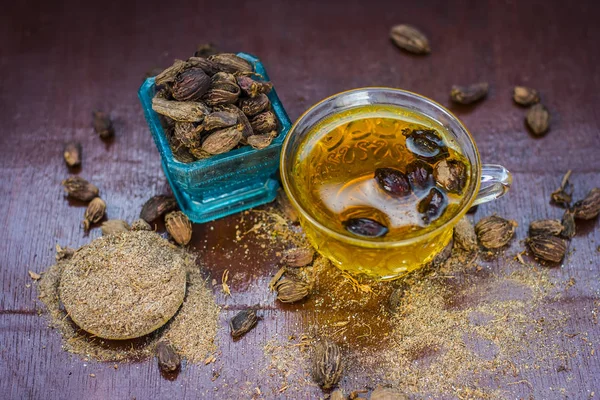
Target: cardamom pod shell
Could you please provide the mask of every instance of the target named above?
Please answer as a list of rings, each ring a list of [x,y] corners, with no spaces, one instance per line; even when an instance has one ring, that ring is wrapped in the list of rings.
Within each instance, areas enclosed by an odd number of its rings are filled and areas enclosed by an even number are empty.
[[[178,205],[176,200],[173,196],[161,195],[155,195],[146,201],[146,203],[144,204],[140,213],[140,218],[144,220],[149,223],[154,221],[164,214],[172,211],[177,209]]]
[[[340,347],[332,341],[327,340],[323,340],[315,346],[311,374],[313,379],[322,389],[327,390],[335,386],[341,378],[344,369]]]
[[[433,174],[435,179],[438,184],[449,192],[461,194],[467,182],[467,168],[465,164],[459,160],[448,160],[446,159],[439,162],[435,167]]]
[[[66,144],[63,153],[64,159],[68,167],[75,167],[81,165],[81,159],[82,147],[79,142],[71,141]]]
[[[163,98],[155,96],[152,101],[152,109],[159,114],[166,116],[176,121],[187,122],[201,122],[205,116],[210,113],[210,109],[202,102],[184,102],[167,100]]]
[[[311,263],[314,257],[314,250],[311,248],[293,248],[285,251],[281,260],[281,263],[286,265],[290,267],[303,267]]]
[[[515,221],[507,220],[497,216],[489,216],[479,221],[475,226],[475,231],[480,243],[485,247],[489,249],[496,249],[505,246],[512,238],[514,234],[515,228],[517,225]]]
[[[192,236],[192,226],[190,221],[184,213],[180,211],[173,211],[165,216],[165,226],[168,232],[178,244],[183,246],[187,245],[190,241]]]
[[[176,122],[174,128],[173,135],[180,143],[189,148],[196,146],[200,141],[200,135],[201,127],[195,127],[194,123],[188,122]]]
[[[579,201],[574,204],[573,209],[575,218],[580,219],[588,220],[597,217],[600,213],[600,188],[593,188],[587,195],[584,199]]]
[[[430,53],[430,47],[428,39],[423,33],[413,26],[405,24],[397,25],[391,28],[390,37],[395,45],[402,49],[415,54],[426,54]]]
[[[261,94],[267,94],[271,91],[273,86],[271,82],[257,81],[248,76],[237,76],[237,82],[243,94],[252,98],[257,96]]]
[[[98,222],[104,217],[106,208],[106,204],[100,197],[96,197],[89,203],[87,208],[84,214],[84,218],[83,225],[86,232],[90,229],[90,225]]]
[[[218,111],[210,114],[206,116],[202,124],[205,131],[210,131],[212,130],[230,127],[237,124],[238,120],[237,114],[232,112],[222,111]]]
[[[244,113],[246,115],[250,117],[260,113],[270,108],[270,102],[267,96],[261,93],[254,97],[247,98],[241,99],[239,103],[239,107]]]
[[[78,176],[72,176],[62,181],[62,184],[67,195],[72,198],[83,201],[89,201],[93,199],[99,195],[99,190],[97,187],[86,180]]]
[[[526,117],[526,122],[530,129],[536,136],[540,136],[547,132],[549,128],[550,116],[548,110],[540,103],[539,103],[532,106],[528,111]]]
[[[175,80],[176,76],[189,66],[185,61],[176,59],[171,66],[165,69],[155,77],[155,85],[160,86],[168,83],[172,83]]]
[[[293,279],[285,277],[282,277],[279,281],[275,283],[274,288],[277,292],[277,299],[284,303],[292,303],[297,302],[302,300],[308,296],[310,291],[309,287],[306,283]]]
[[[546,219],[542,220],[536,220],[531,222],[529,228],[529,236],[531,237],[539,235],[549,235],[556,236],[560,235],[563,230],[563,226],[560,220],[553,219]]]
[[[172,346],[168,343],[164,341],[160,341],[157,345],[156,350],[156,354],[159,367],[163,372],[167,373],[171,373],[177,371],[180,367],[181,362],[180,357]]]
[[[453,85],[452,87],[450,96],[453,101],[460,104],[470,104],[478,101],[482,99],[487,95],[489,89],[489,85],[486,81],[465,86]]]
[[[250,124],[253,130],[256,134],[269,132],[277,130],[277,119],[275,115],[272,111],[265,111],[255,116],[250,120]]]
[[[522,86],[515,86],[513,90],[513,99],[517,104],[525,106],[529,106],[538,103],[540,99],[538,92],[534,89]]]
[[[102,233],[105,236],[116,234],[121,232],[125,232],[130,230],[130,226],[126,221],[117,219],[113,219],[103,222],[101,227]]]
[[[252,135],[247,138],[247,143],[253,148],[258,150],[263,149],[269,146],[272,142],[275,136],[274,137],[273,133],[278,134],[274,131],[264,134]]]
[[[112,121],[109,116],[105,113],[100,111],[93,111],[93,127],[95,131],[103,140],[108,139],[114,136],[114,129]]]
[[[152,228],[150,224],[143,219],[139,219],[135,220],[131,225],[131,231],[152,231]]]
[[[563,228],[561,234],[561,236],[569,239],[574,237],[576,233],[576,226],[574,214],[574,211],[567,209],[563,215],[561,222]]]
[[[243,336],[248,332],[255,327],[258,321],[258,318],[255,311],[250,309],[241,311],[232,318],[229,322],[231,336],[235,339],[239,338]]]
[[[234,54],[230,53],[220,53],[208,57],[208,60],[213,62],[216,66],[219,71],[231,73],[236,73],[253,72],[254,69],[252,64],[248,61]]]
[[[211,61],[205,58],[196,56],[195,57],[191,57],[187,60],[187,64],[191,67],[199,68],[203,70],[208,76],[212,76],[218,72],[217,66]]]
[[[532,252],[536,257],[553,262],[560,262],[564,257],[567,251],[568,241],[560,237],[549,235],[539,235],[527,239],[527,242]]]
[[[457,247],[462,249],[467,252],[478,251],[477,236],[475,232],[475,228],[471,222],[467,217],[462,217],[454,227],[454,242]]]
[[[180,73],[175,79],[172,89],[172,95],[176,100],[183,101],[194,101],[198,100],[207,92],[211,85],[211,79],[201,68],[190,68]]]
[[[229,151],[236,147],[242,138],[242,133],[235,127],[231,127],[220,130],[218,130],[212,133],[206,138],[202,144],[202,150],[212,155],[224,153]]]

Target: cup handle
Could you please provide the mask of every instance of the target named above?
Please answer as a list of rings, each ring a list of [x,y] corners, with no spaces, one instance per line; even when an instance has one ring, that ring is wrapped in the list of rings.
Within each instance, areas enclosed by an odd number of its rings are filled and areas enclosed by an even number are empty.
[[[481,186],[476,198],[472,205],[476,205],[493,200],[502,196],[509,190],[512,183],[512,174],[504,167],[500,165],[490,164],[486,164],[482,166]]]

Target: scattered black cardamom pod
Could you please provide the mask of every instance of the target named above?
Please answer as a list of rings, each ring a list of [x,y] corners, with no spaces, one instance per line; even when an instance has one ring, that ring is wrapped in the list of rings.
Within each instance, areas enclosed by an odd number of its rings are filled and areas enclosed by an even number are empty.
[[[405,24],[402,24],[391,27],[390,36],[395,45],[402,49],[415,54],[426,54],[430,53],[430,47],[428,39],[423,33],[413,26]]]
[[[528,111],[526,116],[526,120],[527,124],[532,132],[537,136],[541,136],[547,132],[549,127],[550,117],[548,110],[541,104],[539,103],[532,106]]]
[[[95,131],[100,137],[102,139],[108,139],[114,136],[114,129],[112,121],[106,113],[99,111],[93,111],[93,127]]]
[[[82,148],[80,142],[71,141],[66,144],[63,153],[64,159],[68,167],[75,167],[81,165],[81,158]]]
[[[163,372],[167,373],[171,373],[177,371],[180,367],[181,361],[179,356],[176,352],[174,348],[168,343],[160,340],[156,347],[156,354],[158,362],[159,367]]]
[[[374,177],[380,188],[389,194],[394,196],[403,197],[408,195],[412,192],[410,183],[408,178],[402,171],[392,168],[377,168],[374,173]]]
[[[152,197],[144,204],[140,213],[140,218],[144,220],[149,223],[153,222],[164,214],[171,211],[176,210],[178,207],[176,200],[173,196],[161,195],[157,195]]]
[[[83,201],[89,201],[93,199],[99,195],[99,191],[97,187],[86,180],[78,176],[72,176],[62,181],[62,184],[67,195],[72,198]]]
[[[106,208],[106,204],[100,197],[96,197],[89,203],[87,208],[84,214],[84,218],[83,225],[86,232],[90,229],[90,225],[98,222],[104,217]]]
[[[451,89],[450,98],[455,102],[461,104],[471,104],[478,101],[483,99],[487,95],[489,88],[489,84],[486,82],[481,82],[465,86],[453,85]]]
[[[554,191],[551,195],[551,201],[557,205],[563,208],[569,208],[572,200],[573,186],[569,181],[569,178],[571,174],[571,169],[563,176],[560,187]]]
[[[467,181],[467,168],[465,164],[459,160],[441,160],[436,166],[434,170],[434,177],[437,183],[443,188],[449,192],[458,194],[462,193]]]
[[[351,218],[344,222],[344,226],[347,231],[355,235],[365,237],[383,237],[388,233],[389,229],[385,226],[378,222],[372,219],[366,218]]]
[[[574,217],[578,219],[588,220],[597,217],[600,212],[600,188],[593,188],[587,195],[584,199],[579,201],[574,204],[573,209],[574,213]]]
[[[130,226],[125,220],[114,219],[103,222],[101,227],[102,233],[105,236],[116,234],[121,232],[125,232],[130,230]]]
[[[256,326],[258,319],[255,311],[250,309],[241,311],[232,318],[229,323],[231,335],[234,339],[240,338]]]
[[[180,211],[175,211],[168,213],[165,217],[165,225],[166,229],[171,236],[178,244],[183,246],[187,245],[190,241],[192,236],[192,226],[190,221],[184,213]]]
[[[277,293],[277,299],[284,303],[292,303],[297,302],[302,300],[308,296],[310,292],[310,287],[305,283],[294,279],[283,277],[275,283],[274,288]]]
[[[549,235],[540,235],[528,238],[527,242],[531,250],[536,257],[553,262],[560,262],[564,257],[567,251],[568,241],[560,237]]]
[[[327,390],[335,386],[341,378],[344,369],[340,347],[336,344],[328,340],[323,340],[316,345],[313,357],[313,364],[311,374],[313,379],[322,389]]]
[[[425,130],[420,129],[416,130],[406,130],[402,132],[406,139],[406,143],[407,149],[417,156],[417,157],[429,162],[435,162],[441,159],[448,157],[449,153],[446,145],[441,137],[434,130],[426,129]]]
[[[538,92],[534,89],[522,86],[515,86],[513,90],[513,99],[517,104],[525,106],[529,106],[538,103],[540,100]]]
[[[303,267],[310,264],[314,257],[314,251],[312,248],[302,247],[300,248],[295,248],[289,249],[285,251],[281,260],[281,263],[286,265],[290,267]]]
[[[574,211],[567,209],[563,215],[561,222],[563,228],[561,234],[564,237],[570,239],[574,237],[576,233],[576,226],[575,222]]]
[[[447,201],[445,196],[439,189],[435,188],[431,188],[426,196],[420,200],[417,207],[418,212],[422,214],[422,218],[425,223],[430,223],[442,215],[447,205]]]
[[[471,222],[467,217],[462,217],[455,226],[453,236],[455,245],[463,250],[468,252],[477,251],[478,247],[477,242],[477,236],[475,232],[475,228]]]
[[[201,68],[191,68],[182,72],[176,77],[172,87],[172,95],[176,100],[185,101],[195,101],[200,99],[208,90],[211,84],[211,79]]]
[[[515,221],[507,220],[497,216],[490,216],[480,220],[475,226],[475,231],[480,242],[485,248],[492,249],[496,249],[505,246],[512,238],[514,234],[515,228],[517,225]]]
[[[536,220],[531,222],[529,228],[529,236],[531,237],[539,235],[549,235],[556,236],[560,235],[563,230],[563,226],[560,220],[553,219],[547,219],[543,220]]]
[[[415,160],[408,164],[406,168],[406,175],[413,189],[419,189],[421,190],[429,188],[433,183],[433,168],[429,164],[422,160]]]

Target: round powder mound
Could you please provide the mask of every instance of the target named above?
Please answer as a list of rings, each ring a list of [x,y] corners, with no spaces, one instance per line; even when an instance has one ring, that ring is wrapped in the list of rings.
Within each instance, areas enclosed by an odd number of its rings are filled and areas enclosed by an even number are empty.
[[[143,336],[163,326],[178,310],[184,299],[186,287],[186,265],[191,262],[189,255],[151,231],[131,231],[101,237],[80,248],[66,264],[62,274],[59,289],[60,298],[68,314],[75,323],[84,330],[101,338],[122,340]]]

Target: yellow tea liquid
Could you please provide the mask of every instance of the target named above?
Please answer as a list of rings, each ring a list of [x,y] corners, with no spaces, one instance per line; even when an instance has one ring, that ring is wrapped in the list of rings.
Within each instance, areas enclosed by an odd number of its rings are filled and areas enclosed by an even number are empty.
[[[366,246],[356,246],[334,237],[307,223],[303,224],[308,236],[318,250],[343,269],[381,277],[390,277],[415,268],[432,259],[451,239],[452,229],[438,233],[432,238],[409,245],[398,246],[394,243],[384,250],[368,247],[369,242],[395,242],[425,235],[452,218],[460,208],[462,193],[447,192],[431,177],[426,185],[412,187],[410,194],[403,196],[390,195],[375,178],[375,171],[382,168],[392,168],[403,173],[416,159],[425,160],[410,149],[410,132],[427,130],[432,131],[442,140],[446,152],[442,158],[425,161],[433,171],[439,161],[458,160],[466,167],[464,188],[468,187],[471,167],[459,148],[442,125],[422,114],[397,107],[376,105],[361,107],[333,115],[317,124],[298,148],[293,169],[295,191],[299,201],[312,217],[328,228],[350,238],[358,238],[367,242]],[[348,222],[357,219],[369,219],[386,227],[385,235],[378,237],[366,237],[353,234],[348,228]],[[444,201],[442,212],[430,218],[419,210],[419,204],[434,188],[443,194]]]

